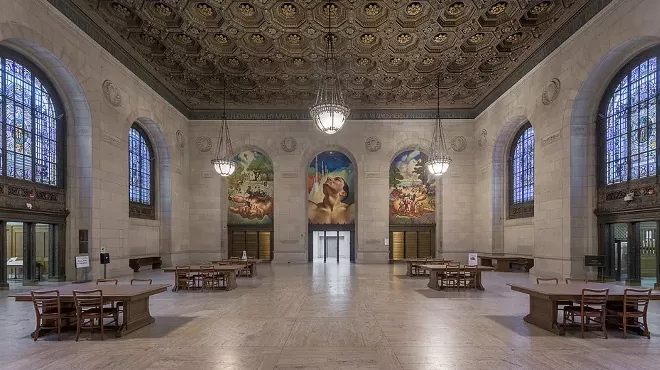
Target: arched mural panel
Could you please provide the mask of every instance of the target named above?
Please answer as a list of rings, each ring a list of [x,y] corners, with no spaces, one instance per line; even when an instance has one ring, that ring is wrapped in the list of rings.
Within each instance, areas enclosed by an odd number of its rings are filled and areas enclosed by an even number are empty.
[[[260,151],[250,149],[241,152],[235,156],[237,167],[235,172],[228,179],[227,185],[228,189],[228,225],[273,225],[274,191],[274,176],[273,165],[270,159]]]
[[[389,174],[389,200],[390,210],[389,219],[391,225],[424,225],[435,224],[435,217],[436,203],[435,199],[436,189],[436,182],[426,169],[427,155],[419,150],[406,150],[397,155],[391,163]]]
[[[308,212],[308,219],[310,224],[355,224],[355,167],[349,157],[338,151],[325,151],[317,155],[311,162],[307,170]]]

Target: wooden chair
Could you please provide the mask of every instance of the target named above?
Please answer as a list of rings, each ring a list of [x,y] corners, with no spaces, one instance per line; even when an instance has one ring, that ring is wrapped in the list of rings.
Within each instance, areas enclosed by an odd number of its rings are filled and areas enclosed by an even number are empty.
[[[34,341],[37,341],[41,329],[57,329],[57,339],[60,340],[61,332],[62,320],[72,318],[75,311],[71,309],[63,308],[61,305],[59,290],[49,290],[45,291],[30,291],[36,315],[36,329],[33,336]],[[55,326],[45,326],[45,320],[52,320]]]
[[[176,283],[175,290],[178,291],[182,289],[189,290],[191,286],[191,283],[195,283],[192,279],[191,271],[190,270],[190,266],[176,266],[175,271]]]
[[[462,274],[463,286],[466,288],[472,288],[477,289],[477,275],[478,271],[477,266],[473,266],[465,265],[463,268]]]
[[[460,287],[461,275],[461,267],[460,263],[449,262],[445,270],[445,274],[442,277],[442,282],[441,286],[445,285],[448,287],[453,287],[458,289]]]
[[[239,270],[239,276],[243,276],[244,275],[247,277],[251,277],[252,273],[251,272],[250,264],[249,260],[246,260],[241,270]]]
[[[606,308],[609,289],[585,289],[582,289],[581,299],[578,306],[568,306],[564,308],[563,322],[563,326],[566,327],[567,321],[571,321],[573,324],[577,324],[575,317],[580,317],[580,323],[581,337],[584,338],[584,334],[585,328],[594,327],[603,331],[605,337],[607,340],[606,317]],[[594,324],[591,323],[593,320]]]
[[[647,313],[651,295],[651,289],[638,289],[628,288],[624,290],[624,300],[622,310],[610,310],[610,313],[620,319],[623,330],[623,337],[627,339],[627,330],[630,326],[638,328],[643,331],[644,335],[650,339],[650,333],[647,322]],[[642,322],[638,321],[641,317]]]
[[[130,281],[130,285],[137,285],[133,283],[135,283],[147,285],[151,285],[152,283],[152,279],[131,279]]]
[[[536,283],[539,284],[542,282],[553,282],[556,284],[558,284],[558,279],[556,278],[538,277],[540,278],[536,278]]]
[[[97,279],[96,281],[96,285],[104,284],[111,285],[118,285],[118,280],[116,279]]]
[[[209,288],[212,290],[216,288],[218,284],[217,283],[217,276],[214,265],[200,265],[201,287],[202,290]]]
[[[79,338],[80,332],[83,328],[93,330],[98,327],[101,332],[101,340],[104,340],[104,318],[112,318],[115,325],[115,329],[119,330],[118,321],[119,312],[117,308],[113,307],[104,306],[103,293],[101,289],[87,291],[73,291],[73,295],[76,309],[77,325],[76,342]],[[89,320],[89,326],[84,326],[85,320]],[[98,320],[99,326],[94,325],[94,320]]]
[[[565,281],[566,284],[575,283],[585,283],[585,284],[589,282],[587,278],[566,278]]]

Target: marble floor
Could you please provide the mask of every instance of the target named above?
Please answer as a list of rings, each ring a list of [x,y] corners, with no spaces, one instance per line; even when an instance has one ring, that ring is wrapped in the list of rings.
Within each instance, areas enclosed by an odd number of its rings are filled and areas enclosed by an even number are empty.
[[[484,280],[485,292],[437,292],[426,288],[427,279],[405,277],[404,265],[343,265],[315,263],[303,265],[259,265],[259,277],[251,279],[241,278],[237,289],[229,292],[167,292],[154,296],[151,301],[151,310],[155,323],[119,339],[109,336],[102,342],[97,334],[83,333],[80,342],[75,343],[73,333],[67,333],[59,343],[53,334],[33,342],[29,335],[34,325],[34,313],[30,303],[14,302],[7,291],[0,291],[0,369],[28,369],[348,369],[660,369],[660,302],[654,302],[650,309],[652,339],[630,335],[625,341],[619,332],[611,332],[608,340],[590,332],[584,340],[576,334],[560,337],[523,322],[529,304],[526,296],[509,290],[505,283],[529,279],[525,273],[486,273]],[[135,275],[152,278],[159,283],[171,283],[172,275],[157,271],[146,271]],[[121,279],[127,282],[132,276]]]

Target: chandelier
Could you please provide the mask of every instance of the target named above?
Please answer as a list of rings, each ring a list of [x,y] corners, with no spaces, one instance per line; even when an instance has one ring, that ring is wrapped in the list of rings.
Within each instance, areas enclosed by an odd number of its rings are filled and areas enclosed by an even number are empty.
[[[219,137],[219,140],[215,158],[211,162],[213,165],[216,172],[222,176],[225,177],[232,175],[236,168],[236,161],[235,163],[228,127],[226,115],[226,80],[225,82],[223,92],[223,107],[222,120]]]
[[[326,41],[325,56],[325,73],[319,86],[315,103],[310,109],[310,114],[316,126],[322,133],[329,134],[333,134],[337,132],[341,129],[350,113],[350,109],[345,105],[339,79],[337,75],[334,42],[337,36],[331,32],[331,20],[332,8],[336,6],[329,1],[326,5],[328,16],[328,31],[325,37]]]
[[[440,78],[438,75],[437,88],[437,102],[436,121],[436,125],[434,129],[433,138],[431,149],[432,154],[426,165],[429,172],[435,176],[440,176],[447,172],[452,160],[447,151],[440,115]]]

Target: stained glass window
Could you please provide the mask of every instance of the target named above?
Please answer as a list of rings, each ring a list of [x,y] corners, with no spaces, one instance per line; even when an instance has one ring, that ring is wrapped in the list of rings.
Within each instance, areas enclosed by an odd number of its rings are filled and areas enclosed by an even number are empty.
[[[146,205],[152,205],[153,175],[153,156],[151,146],[145,133],[137,124],[133,124],[129,132],[129,201]]]
[[[58,185],[58,122],[56,110],[50,93],[32,69],[12,59],[1,57],[0,79],[2,86],[2,129],[3,139],[0,143],[3,155],[0,160],[0,171],[6,176],[54,186]]]
[[[511,195],[511,203],[514,205],[534,201],[534,132],[529,122],[520,129],[513,143],[510,161],[511,177],[511,183],[510,187]]]
[[[604,114],[605,148],[605,177],[607,185],[614,184],[656,175],[657,161],[656,147],[657,143],[656,134],[657,114],[656,110],[657,78],[657,57],[652,57],[634,65],[632,69],[623,76],[609,96]]]

